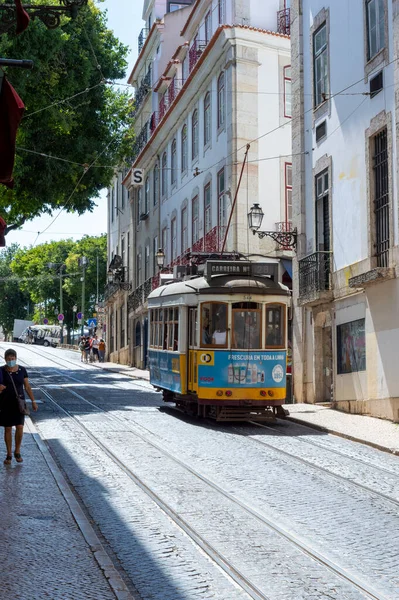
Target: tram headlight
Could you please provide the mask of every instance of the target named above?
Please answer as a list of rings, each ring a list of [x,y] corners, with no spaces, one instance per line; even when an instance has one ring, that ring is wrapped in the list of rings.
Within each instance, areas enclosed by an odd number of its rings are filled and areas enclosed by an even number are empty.
[[[220,397],[221,396],[223,395],[223,391],[222,390],[218,390],[216,393],[216,395]]]
[[[268,395],[271,397],[275,396],[274,395],[274,391],[272,390],[268,390]]]

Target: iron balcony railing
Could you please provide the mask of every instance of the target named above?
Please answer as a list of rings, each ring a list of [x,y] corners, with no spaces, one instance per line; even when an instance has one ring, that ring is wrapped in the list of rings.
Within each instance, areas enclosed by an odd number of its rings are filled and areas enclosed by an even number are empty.
[[[332,252],[326,252],[318,251],[298,261],[299,275],[299,297],[304,299],[316,296],[322,292],[332,290],[331,279]]]
[[[277,12],[277,29],[278,33],[288,35],[290,35],[290,10],[291,9],[287,8],[285,9]]]
[[[289,233],[293,232],[294,228],[293,227],[292,221],[285,221],[283,222],[277,222],[276,225],[276,231],[278,232],[285,233]],[[292,250],[292,247],[282,244],[281,247],[282,250]]]
[[[194,40],[194,41],[189,50],[189,70],[191,74],[191,72],[195,66],[203,52],[208,44],[208,42],[204,40],[205,41]]]
[[[149,32],[149,29],[147,28],[143,28],[140,33],[138,37],[138,53],[140,53],[144,45],[144,44]]]
[[[145,124],[138,135],[133,145],[132,154],[132,163],[135,160],[147,143],[152,132],[150,128],[151,117]]]
[[[129,295],[128,300],[128,311],[135,310],[141,306],[146,302],[149,295],[154,288],[153,285],[153,277],[149,277],[144,283],[140,285]]]
[[[134,112],[136,113],[151,90],[151,69],[149,69],[145,76],[142,80],[140,85],[135,95],[135,103]]]

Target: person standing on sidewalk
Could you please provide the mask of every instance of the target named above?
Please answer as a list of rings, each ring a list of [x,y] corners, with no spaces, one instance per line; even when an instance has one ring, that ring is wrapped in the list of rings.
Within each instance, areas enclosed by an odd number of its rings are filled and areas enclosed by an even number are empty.
[[[98,345],[99,358],[99,362],[103,363],[105,358],[105,347],[106,349],[105,343],[103,339],[100,339],[99,346]]]
[[[17,364],[17,355],[15,350],[10,349],[5,352],[5,357],[6,365],[1,368],[3,383],[5,387],[1,393],[0,398],[0,426],[5,427],[4,438],[7,454],[3,464],[7,465],[11,464],[12,458],[12,427],[15,426],[15,447],[14,456],[17,462],[22,463],[23,461],[20,451],[23,435],[23,431],[25,415],[20,413],[18,402],[16,395],[24,396],[24,389],[32,402],[32,407],[35,412],[38,408],[29,381],[27,372],[25,368]]]
[[[92,346],[93,362],[99,362],[99,341],[97,335],[94,335],[93,339],[92,340]]]

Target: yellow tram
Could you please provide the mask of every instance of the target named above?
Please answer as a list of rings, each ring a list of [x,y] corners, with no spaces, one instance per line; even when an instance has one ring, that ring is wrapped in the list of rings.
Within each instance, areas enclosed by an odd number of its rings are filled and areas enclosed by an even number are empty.
[[[154,290],[148,297],[150,326],[149,349],[150,382],[163,392],[164,402],[173,402],[183,411],[200,416],[214,418],[219,421],[270,419],[275,412],[284,414],[283,406],[286,396],[287,320],[291,300],[289,288],[277,282],[277,265],[272,263],[209,261],[205,264],[203,275],[163,285]]]

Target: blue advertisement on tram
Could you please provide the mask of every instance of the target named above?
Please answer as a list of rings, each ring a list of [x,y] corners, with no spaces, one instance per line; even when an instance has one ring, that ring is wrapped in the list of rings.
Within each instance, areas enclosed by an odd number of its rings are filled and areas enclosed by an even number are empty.
[[[168,389],[181,394],[182,388],[180,362],[180,357],[164,351],[149,350],[150,381],[152,385]]]
[[[286,388],[286,351],[233,351],[198,351],[198,384],[203,387],[241,387],[262,388],[266,387],[273,388]]]

